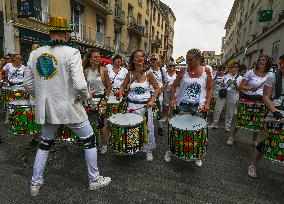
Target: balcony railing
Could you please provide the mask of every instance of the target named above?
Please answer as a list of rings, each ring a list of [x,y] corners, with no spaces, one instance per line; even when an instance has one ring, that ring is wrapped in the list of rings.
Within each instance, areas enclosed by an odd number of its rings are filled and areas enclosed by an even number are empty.
[[[49,13],[41,8],[35,7],[34,8],[34,16],[29,18],[36,20],[37,21],[38,21],[46,23],[49,23]]]
[[[152,38],[151,42],[153,45],[154,46],[158,48],[162,47],[162,40],[157,36],[154,38]]]
[[[119,41],[114,41],[114,51],[117,53],[124,53],[125,52],[124,48],[124,44]]]
[[[115,17],[114,19],[123,24],[125,23],[125,13],[120,6],[116,4],[115,7],[114,17]]]
[[[75,40],[85,40],[92,43],[95,43],[96,39],[95,38],[95,33],[96,33],[95,29],[90,27],[79,24],[80,25],[73,24],[73,25],[74,32],[71,33],[71,38]]]
[[[96,44],[102,47],[109,49],[111,49],[111,39],[110,37],[106,37],[104,33],[96,32]]]
[[[134,17],[130,16],[128,18],[128,28],[130,31],[134,31],[137,35],[141,36],[145,34],[144,33],[145,27],[144,27],[138,23]]]
[[[89,0],[98,10],[99,11],[103,12],[105,14],[111,15],[112,13],[111,5],[108,0]]]

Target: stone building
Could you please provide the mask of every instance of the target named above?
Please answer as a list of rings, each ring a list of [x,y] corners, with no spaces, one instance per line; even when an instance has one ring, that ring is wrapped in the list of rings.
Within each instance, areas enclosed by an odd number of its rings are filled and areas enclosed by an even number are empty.
[[[284,0],[235,0],[225,26],[226,34],[222,44],[222,63],[226,62],[229,58],[234,58],[248,67],[252,67],[260,55],[265,54],[271,56],[275,64],[279,56],[284,53]]]
[[[111,56],[118,53],[128,57],[132,51],[139,48],[148,53],[156,53],[160,55],[163,60],[167,61],[172,54],[173,48],[174,26],[175,18],[174,14],[169,7],[158,0],[34,0],[34,16],[26,18],[18,18],[17,0],[1,1],[0,7],[1,17],[3,16],[4,33],[2,41],[0,31],[0,49],[7,53],[21,53],[26,60],[34,45],[48,39],[49,16],[59,16],[67,18],[75,32],[72,33],[72,43],[78,47],[82,52],[91,47],[97,47],[103,56]],[[1,42],[3,42],[3,49],[1,49]]]

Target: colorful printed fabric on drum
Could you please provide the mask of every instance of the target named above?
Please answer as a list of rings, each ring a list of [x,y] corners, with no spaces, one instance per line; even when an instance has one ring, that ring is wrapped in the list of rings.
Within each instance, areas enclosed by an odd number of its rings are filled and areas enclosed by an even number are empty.
[[[161,102],[155,102],[152,108],[153,115],[153,119],[154,119],[158,120],[162,118],[161,109],[160,111],[161,108],[159,104]]]
[[[112,148],[116,154],[129,154],[131,155],[136,153],[141,150],[142,147],[144,143],[144,124],[141,124],[137,126],[133,127],[121,127],[112,124],[111,127],[111,132],[110,143]]]
[[[210,103],[210,111],[214,111],[215,110],[216,102],[217,101],[215,97],[214,99],[212,96]]]
[[[29,99],[29,95],[28,93],[23,91],[24,90],[18,90],[6,89],[2,89],[1,92],[0,101],[1,99],[0,107],[2,110],[6,110],[8,107],[8,102],[14,100],[16,100]]]
[[[268,159],[284,163],[284,135],[283,124],[280,123],[275,121],[270,121],[272,122],[266,122],[266,126],[265,135],[263,152],[263,156]]]
[[[8,124],[10,132],[13,134],[19,135],[34,134],[41,132],[41,126],[35,122],[35,109],[34,107],[24,106],[11,106],[13,107],[9,107],[8,111],[9,117],[8,115],[9,122]]]
[[[69,142],[74,145],[78,147],[84,148],[84,146],[82,142],[81,142],[79,138],[71,129],[64,125],[61,125],[58,129],[56,134],[55,135],[56,138],[61,140]],[[93,127],[93,132],[95,133],[96,139],[98,139],[97,135],[99,135],[99,131],[101,131],[96,127],[98,126],[96,122],[92,122],[94,123],[91,123],[92,129]],[[96,141],[96,144],[98,144],[98,141]]]
[[[238,127],[241,127],[249,130],[256,131],[263,131],[264,129],[264,119],[266,116],[268,112],[268,108],[262,103],[247,103],[239,102],[237,108],[237,112],[236,123]]]
[[[206,146],[207,136],[208,132],[207,129],[202,129],[197,131],[181,130],[180,130],[173,127],[170,131],[170,133],[171,137],[169,142],[170,144],[170,149],[172,153],[181,159],[189,161],[189,160],[196,159],[202,159],[204,156],[206,152]]]
[[[52,55],[48,53],[44,53],[37,58],[36,69],[38,76],[45,80],[49,80],[50,79],[54,76],[55,76],[58,71],[56,67],[56,65],[58,65],[57,59]]]

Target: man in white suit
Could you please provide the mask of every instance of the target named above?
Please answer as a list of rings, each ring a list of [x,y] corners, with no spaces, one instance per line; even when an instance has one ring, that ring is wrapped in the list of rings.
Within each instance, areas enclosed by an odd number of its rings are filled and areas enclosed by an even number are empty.
[[[39,190],[44,181],[43,176],[44,167],[47,161],[49,151],[53,143],[55,134],[60,124],[68,126],[80,139],[84,143],[85,155],[85,159],[88,171],[89,181],[89,190],[97,189],[110,183],[111,178],[100,176],[97,164],[97,153],[95,136],[85,111],[80,100],[92,99],[92,95],[88,91],[86,82],[83,73],[81,56],[78,50],[67,45],[70,38],[71,29],[67,24],[67,20],[59,17],[50,17],[50,38],[49,45],[38,48],[31,53],[25,72],[24,81],[25,89],[35,96],[36,116],[36,121],[42,125],[42,134],[35,160],[31,182],[30,195],[35,196],[39,194]]]

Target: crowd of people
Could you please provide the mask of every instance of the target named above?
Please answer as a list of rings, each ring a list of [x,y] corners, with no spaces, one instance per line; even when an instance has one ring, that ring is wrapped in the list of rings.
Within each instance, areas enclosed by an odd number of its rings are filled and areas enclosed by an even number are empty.
[[[247,175],[256,178],[256,164],[263,151],[264,141],[259,141],[259,133],[264,130],[258,127],[250,128],[240,125],[234,115],[241,115],[239,107],[240,102],[245,102],[260,104],[268,107],[273,117],[279,120],[283,118],[281,111],[283,107],[284,90],[282,81],[284,80],[284,54],[279,59],[279,68],[274,73],[271,69],[272,62],[270,56],[264,55],[259,57],[255,68],[246,70],[244,66],[235,61],[231,61],[225,66],[206,66],[200,49],[190,49],[186,54],[186,61],[187,67],[176,70],[174,61],[170,61],[163,65],[160,58],[157,54],[146,56],[143,51],[138,49],[132,53],[125,68],[123,56],[117,55],[112,58],[112,64],[106,65],[102,63],[99,49],[90,48],[82,57],[78,50],[67,45],[72,31],[67,25],[65,27],[61,25],[60,29],[56,26],[51,26],[50,31],[51,45],[42,46],[31,52],[27,66],[23,66],[21,54],[7,55],[1,59],[1,73],[2,87],[5,80],[9,86],[23,86],[28,93],[34,97],[36,110],[35,115],[36,122],[41,125],[42,129],[34,165],[30,191],[31,196],[36,196],[44,182],[43,175],[50,148],[54,144],[55,134],[60,124],[68,127],[75,133],[82,143],[85,151],[85,161],[87,166],[89,179],[89,189],[93,190],[108,185],[112,178],[100,176],[97,164],[97,136],[92,127],[92,123],[96,122],[101,134],[101,154],[105,154],[108,150],[108,133],[106,123],[110,103],[115,103],[126,106],[124,112],[130,112],[145,117],[147,122],[146,128],[148,135],[142,149],[146,156],[146,161],[151,162],[154,158],[153,151],[156,147],[155,136],[155,128],[158,124],[157,121],[166,124],[172,115],[190,115],[205,118],[212,105],[212,99],[216,99],[213,122],[208,128],[217,130],[221,113],[225,110],[225,123],[224,130],[229,133],[227,144],[233,145],[239,128],[242,127],[253,132],[253,143],[256,149]],[[169,148],[164,157],[165,162],[170,162],[173,153]],[[196,158],[195,163],[197,167],[202,167],[202,158]],[[98,109],[90,114],[86,114],[86,108],[91,109],[95,107]],[[163,129],[159,128],[159,134],[163,134]],[[154,108],[158,109],[159,114],[155,114]],[[264,121],[266,115],[262,115],[263,118],[257,118]]]

